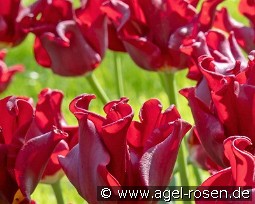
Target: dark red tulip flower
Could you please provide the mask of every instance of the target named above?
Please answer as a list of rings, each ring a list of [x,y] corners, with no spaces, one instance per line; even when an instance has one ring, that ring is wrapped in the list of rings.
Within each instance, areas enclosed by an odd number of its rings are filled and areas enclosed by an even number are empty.
[[[225,190],[228,192],[228,196],[232,196],[233,197],[232,193],[240,187],[242,187],[242,190],[250,190],[250,199],[244,200],[246,199],[240,200],[226,200],[216,199],[211,203],[215,203],[226,204],[231,203],[250,204],[254,203],[255,195],[255,182],[254,178],[255,160],[254,154],[249,150],[253,149],[254,152],[254,145],[250,139],[244,136],[234,136],[227,138],[224,142],[224,153],[230,164],[230,167],[224,169],[218,172],[210,177],[200,185],[198,189],[203,190],[213,190],[211,189]],[[201,200],[197,199],[196,203],[199,204],[208,203],[208,200]],[[234,195],[237,197],[237,193]],[[225,195],[226,193],[222,194]]]
[[[28,8],[24,13],[21,21],[23,26],[27,32],[33,32],[36,36],[34,47],[35,58],[39,64],[45,67],[51,68],[54,73],[64,76],[76,76],[85,74],[95,69],[99,64],[104,56],[107,46],[107,25],[106,16],[100,10],[100,4],[96,1],[86,1],[81,8],[74,10],[72,7],[72,2],[69,0],[52,0],[54,1],[39,0]]]
[[[224,168],[228,166],[229,164],[223,153],[223,141],[227,138],[234,135],[243,135],[249,137],[253,143],[255,140],[255,135],[253,122],[254,118],[253,110],[254,108],[253,99],[255,95],[255,83],[254,79],[255,61],[255,53],[254,51],[249,54],[249,61],[245,67],[241,66],[241,62],[237,61],[233,67],[222,67],[217,65],[212,57],[208,56],[202,56],[199,60],[201,73],[203,74],[203,78],[196,87],[184,89],[180,92],[188,99],[194,119],[198,138],[210,158],[218,165]]]
[[[4,63],[4,59],[6,55],[6,51],[4,50],[0,50],[0,93],[1,93],[6,90],[8,86],[12,80],[13,76],[18,72],[22,72],[24,69],[25,68],[21,65],[15,65],[8,68],[5,62]]]
[[[17,45],[23,41],[26,35],[22,30],[21,26],[19,22],[19,16],[23,11],[24,9],[20,2],[22,2],[19,0],[0,0],[0,6],[1,4],[0,11],[0,47],[3,46],[13,46]]]
[[[196,8],[198,1],[191,1],[181,0],[173,1],[167,0],[159,1],[147,0],[149,1],[137,0],[133,1],[129,0],[112,0],[105,3],[104,10],[115,26],[118,36],[123,43],[126,50],[138,66],[148,70],[155,71],[165,69],[179,69],[187,67],[188,56],[180,51],[180,47],[184,39],[192,36],[196,36],[199,31],[205,32],[211,27],[214,16],[214,12],[217,6],[223,0],[216,0],[206,1],[203,3],[201,11],[197,13]]]
[[[177,156],[179,147],[183,137],[191,127],[189,124],[182,120],[177,110],[174,105],[171,106],[162,113],[162,104],[156,99],[152,99],[145,102],[142,107],[139,115],[140,121],[133,121],[130,126],[127,137],[130,151],[132,166],[133,178],[134,178],[130,185],[157,186],[166,186],[168,185]],[[166,160],[163,158],[169,158]]]
[[[30,195],[35,189],[42,176],[48,161],[54,149],[59,142],[68,136],[57,128],[53,128],[48,132],[44,134],[40,134],[35,126],[34,116],[35,112],[31,104],[31,99],[27,98],[12,97],[8,97],[0,100],[0,113],[1,111],[0,124],[1,129],[0,136],[0,197],[1,203],[7,204],[15,202],[16,203],[30,203]]]
[[[73,146],[77,144],[78,140],[78,126],[68,126],[61,112],[61,106],[63,98],[63,93],[57,90],[52,90],[47,88],[47,89],[42,90],[38,97],[38,101],[36,105],[35,120],[37,128],[38,126],[38,131],[44,134],[51,131],[53,127],[57,127],[60,130],[68,134],[68,138],[59,142],[55,148],[52,154],[45,170],[42,177],[41,182],[46,183],[54,183],[60,179],[64,174],[60,165],[58,161],[58,155],[62,155],[65,156]]]
[[[97,203],[97,186],[121,187],[122,186],[163,186],[169,183],[172,172],[176,159],[179,146],[182,139],[185,134],[189,129],[190,125],[183,121],[173,105],[162,114],[162,106],[158,100],[154,99],[148,100],[143,106],[140,113],[140,122],[132,121],[133,113],[131,106],[127,104],[128,99],[122,98],[116,101],[112,101],[105,105],[104,109],[106,118],[88,111],[89,102],[96,96],[83,94],[74,99],[70,105],[70,109],[79,121],[79,143],[64,157],[59,158],[61,164],[68,178],[76,188],[80,195],[90,203]]]
[[[221,10],[217,12],[214,25],[216,27],[226,31],[227,32],[234,32],[236,38],[239,45],[248,53],[253,50],[255,49],[255,17],[254,13],[255,7],[255,2],[253,1],[245,0],[241,0],[239,5],[239,9],[242,14],[246,17],[247,17],[250,22],[250,26],[247,26],[233,19],[229,14],[226,8],[222,8]]]
[[[191,162],[200,168],[206,170],[211,174],[213,174],[218,171],[222,169],[223,168],[219,166],[214,162],[212,161],[206,152],[204,148],[201,144],[197,135],[197,131],[196,128],[193,128],[190,132],[189,136],[187,141],[188,145],[189,158],[190,162]]]
[[[237,59],[240,61],[242,66],[248,62],[244,57],[241,50],[236,41],[234,34],[231,32],[227,39],[224,33],[218,30],[209,30],[207,33],[199,32],[195,38],[186,40],[182,46],[181,45],[181,50],[186,54],[192,58],[189,65],[189,70],[188,77],[195,80],[199,81],[202,77],[202,75],[200,71],[199,66],[198,58],[202,55],[206,55],[210,56],[214,58],[214,63],[222,69],[231,69],[235,64]]]
[[[92,95],[81,95],[73,100],[70,105],[70,109],[78,119],[79,125],[79,142],[68,154],[65,158],[60,157],[60,162],[67,176],[76,188],[80,195],[90,203],[96,203],[96,192],[97,186],[102,186],[106,185],[113,186],[118,186],[126,182],[127,167],[130,159],[129,157],[127,143],[127,131],[133,117],[133,112],[130,106],[126,103],[128,99],[122,99],[108,103],[104,108],[107,115],[106,118],[88,111],[89,102],[96,96]]]

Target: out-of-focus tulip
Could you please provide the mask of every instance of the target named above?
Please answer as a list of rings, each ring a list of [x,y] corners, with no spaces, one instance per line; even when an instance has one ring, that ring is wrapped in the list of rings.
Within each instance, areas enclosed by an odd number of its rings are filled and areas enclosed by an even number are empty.
[[[248,53],[253,50],[255,49],[255,19],[254,15],[252,18],[252,11],[254,14],[255,4],[255,3],[248,4],[248,0],[241,0],[241,2],[239,8],[241,8],[241,12],[247,17],[249,18],[250,22],[250,26],[247,26],[233,19],[229,14],[226,8],[223,8],[219,11],[217,11],[214,26],[221,29],[226,31],[227,32],[233,32],[236,38],[239,45]]]
[[[183,121],[175,108],[172,106],[163,113],[161,113],[162,107],[159,101],[155,99],[151,99],[144,104],[140,113],[140,122],[132,121],[133,113],[131,106],[127,104],[128,99],[122,98],[117,101],[112,101],[105,105],[104,109],[106,118],[88,111],[89,102],[96,96],[87,94],[76,97],[70,104],[70,109],[79,121],[79,143],[69,152],[65,158],[61,157],[59,159],[67,176],[82,197],[91,203],[97,203],[97,186],[119,187],[124,186],[163,186],[169,183],[180,143],[183,137],[190,127],[190,125]]]
[[[213,58],[206,56],[200,57],[200,70],[203,75],[203,78],[196,87],[182,90],[181,92],[188,100],[192,111],[199,140],[210,158],[220,166],[224,168],[229,165],[228,161],[223,153],[223,141],[227,138],[234,135],[243,135],[249,137],[253,143],[255,141],[254,122],[254,104],[253,99],[255,95],[254,79],[255,61],[255,53],[254,51],[249,54],[249,60],[245,68],[242,67],[240,61],[236,61],[236,63],[232,68],[224,69],[216,64]]]
[[[217,6],[222,0],[205,1],[200,12],[198,13],[195,8],[197,5],[198,1],[189,1],[183,0],[171,1],[167,0],[159,1],[147,0],[149,1],[137,0],[133,1],[127,0],[113,0],[105,3],[103,9],[111,20],[115,26],[118,36],[123,43],[126,50],[137,65],[147,70],[155,71],[167,69],[173,70],[187,67],[189,61],[188,56],[180,51],[180,47],[184,39],[194,36],[200,31],[204,32],[210,29],[214,18],[214,13]]]
[[[23,11],[24,9],[22,5],[21,7],[20,0],[0,0],[0,6],[1,4],[0,11],[0,47],[3,46],[13,46],[17,45],[23,41],[26,35],[22,30],[21,26],[19,22],[19,16]]]
[[[85,74],[95,69],[100,63],[104,55],[107,48],[107,22],[105,14],[102,13],[100,9],[100,4],[96,1],[86,1],[81,8],[74,10],[72,7],[72,2],[68,0],[55,0],[51,1],[39,0],[28,8],[23,14],[21,22],[27,32],[33,32],[36,36],[34,47],[35,58],[39,64],[45,67],[51,68],[54,73],[64,76],[76,76]]]
[[[14,75],[18,72],[22,72],[24,69],[25,68],[21,65],[14,65],[8,68],[5,62],[4,61],[5,55],[6,57],[6,52],[5,50],[1,50],[0,53],[0,93],[1,93],[6,90],[8,86],[11,82]]]

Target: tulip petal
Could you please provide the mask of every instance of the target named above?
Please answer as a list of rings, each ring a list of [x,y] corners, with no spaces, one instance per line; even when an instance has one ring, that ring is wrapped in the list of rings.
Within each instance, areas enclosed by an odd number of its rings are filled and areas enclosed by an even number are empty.
[[[213,58],[204,58],[206,59],[202,60],[201,65],[202,69],[201,70],[206,79],[211,92],[212,99],[217,111],[218,117],[222,124],[224,124],[225,128],[227,132],[227,135],[231,135],[240,134],[238,131],[238,121],[236,115],[237,117],[237,108],[235,90],[235,85],[234,81],[235,79],[233,75],[228,76],[219,74],[215,71],[208,70],[209,64],[212,63]],[[214,69],[217,70],[217,68]]]
[[[31,194],[34,190],[41,178],[48,161],[54,149],[61,139],[66,139],[67,135],[60,131],[56,129],[53,131],[40,136],[35,137],[24,144],[23,148],[19,152],[16,159],[15,172],[16,179],[22,193],[26,198],[30,198]]]
[[[123,184],[126,178],[125,174],[127,170],[127,162],[126,160],[129,156],[127,144],[127,134],[128,128],[132,120],[134,114],[132,109],[130,105],[126,104],[128,100],[125,98],[123,98],[118,101],[113,101],[107,104],[104,108],[107,115],[105,120],[101,128],[101,136],[102,140],[106,147],[110,155],[111,160],[108,166],[109,170],[119,182],[121,184]]]
[[[108,40],[107,42],[108,37],[107,26],[107,19],[105,15],[100,15],[91,25],[88,29],[84,30],[83,34],[89,43],[89,44],[95,51],[95,52],[99,54],[101,58],[103,58],[105,54],[105,52],[108,46]]]
[[[237,40],[238,44],[247,52],[249,52],[255,49],[255,32],[254,28],[248,27],[234,20],[229,14],[226,8],[222,8],[221,10],[217,12],[214,25],[215,27],[219,28],[228,32],[233,31]]]
[[[188,100],[192,111],[192,114],[196,123],[196,127],[199,139],[204,148],[212,160],[222,167],[226,167],[227,164],[225,162],[223,158],[224,158],[223,151],[223,142],[225,138],[223,126],[217,118],[217,117],[212,114],[208,109],[200,100],[196,98],[195,94],[195,90],[194,88],[190,88],[188,89],[184,89],[180,91],[181,94],[185,96]]]
[[[145,68],[149,70],[152,70],[156,68],[161,68],[163,65],[163,58],[162,58],[160,49],[154,44],[146,39],[146,38],[141,37],[129,38],[125,37],[121,37],[122,40],[127,51],[131,57],[137,64],[139,66],[143,68]]]
[[[0,93],[1,93],[6,90],[9,84],[11,83],[12,79],[17,72],[21,72],[24,71],[24,67],[21,65],[15,65],[8,68],[5,62],[3,61],[6,54],[6,51],[0,51],[1,52],[0,55],[1,55],[0,58]]]
[[[96,126],[98,131],[100,131],[103,123],[104,119],[103,117],[97,114],[88,111],[89,105],[91,101],[91,100],[96,98],[96,96],[92,94],[83,94],[79,96],[78,96],[74,99],[72,101],[69,106],[70,111],[73,113],[78,120],[83,117],[83,114],[79,114],[80,113],[84,113],[84,114],[89,113],[88,116],[89,119],[93,121],[95,126]]]
[[[42,90],[38,97],[38,101],[36,107],[36,122],[43,133],[47,132],[51,130],[52,130],[53,125],[57,127],[58,129],[62,129],[62,125],[66,125],[66,124],[63,117],[61,113],[61,105],[63,97],[63,93],[59,91],[47,89],[43,89],[45,90]]]
[[[29,126],[32,121],[33,111],[33,109],[31,105],[31,99],[25,98],[7,97],[7,98],[0,100],[0,105],[1,113],[2,117],[0,117],[0,125],[2,129],[2,134],[4,138],[5,142],[5,144],[10,144],[14,139],[18,141],[19,139],[25,135],[27,130]]]
[[[26,35],[22,30],[18,21],[18,17],[24,10],[20,0],[0,0],[0,5],[2,5],[0,9],[0,42],[6,44],[10,46],[15,46],[22,42],[25,39]]]
[[[178,119],[174,124],[169,124],[169,126],[173,125],[174,127],[173,132],[162,142],[157,144],[146,151],[143,155],[140,161],[141,175],[143,181],[146,186],[166,186],[169,184],[172,172],[177,156],[179,147],[182,139],[185,134],[191,126]]]
[[[3,144],[0,144],[0,203],[4,202],[3,203],[3,204],[8,203],[7,200],[11,203],[13,199],[13,195],[14,195],[18,188],[18,187],[15,181],[8,172],[7,169],[7,155],[8,149],[7,151],[7,146]]]
[[[56,146],[48,162],[43,174],[40,182],[50,184],[54,183],[60,180],[64,175],[64,174],[58,160],[58,157],[59,155],[66,156],[69,151],[69,148],[67,143],[63,140],[61,140]]]
[[[76,188],[80,195],[84,198],[90,203],[97,203],[97,197],[96,186],[102,186],[106,185],[109,186],[113,185],[115,186],[119,186],[118,183],[108,171],[106,167],[110,163],[110,158],[109,154],[106,150],[97,132],[95,125],[91,121],[87,119],[89,115],[83,114],[82,118],[80,118],[79,122],[80,132],[79,143],[69,152],[65,158],[59,156],[59,161],[63,168],[67,176],[71,182]]]
[[[237,97],[236,101],[237,105],[238,108],[236,112],[237,112],[237,118],[242,118],[242,120],[238,120],[238,126],[239,134],[242,135],[248,136],[252,141],[255,141],[255,133],[254,128],[251,127],[255,124],[255,112],[254,107],[255,103],[254,99],[255,89],[253,86],[236,84],[236,93]]]
[[[200,190],[209,190],[218,189],[222,190],[226,188],[230,195],[237,187],[247,188],[249,187],[253,189],[247,189],[251,191],[252,199],[254,199],[254,164],[255,166],[254,156],[250,153],[246,151],[247,147],[252,145],[251,141],[249,138],[242,136],[234,136],[227,138],[224,142],[225,153],[226,157],[230,160],[230,167],[229,167],[218,172],[210,177],[205,181],[197,188]],[[232,203],[232,200],[225,200],[217,199],[212,202],[223,203]],[[245,200],[241,201],[237,201],[244,204],[253,203],[253,200]],[[196,203],[201,204],[209,202],[205,200],[201,201],[197,198]],[[230,196],[227,197],[230,198]]]
[[[52,33],[46,33],[41,35],[40,39],[43,46],[48,53],[51,59],[51,67],[54,73],[64,76],[75,76],[87,73],[92,70],[97,66],[101,59],[100,55],[93,49],[89,43],[83,36],[83,35],[75,22],[70,20],[71,21],[63,21],[57,25],[57,29],[58,33],[63,38],[60,39]],[[86,57],[80,56],[85,53]],[[70,38],[67,38],[67,32],[69,36],[70,34]],[[73,60],[78,57],[80,59]]]
[[[255,165],[254,156],[250,153],[244,150],[249,146],[253,144],[252,143],[250,139],[246,137],[241,137],[235,136],[227,138],[224,142],[225,154],[228,158],[230,161],[231,168],[232,172],[232,176],[235,183],[235,186],[254,186],[255,182],[254,177],[254,169]]]
[[[108,18],[110,19],[110,23],[108,25],[108,39],[109,43],[108,48],[115,51],[126,51],[124,46],[123,43],[119,37],[119,32],[128,21],[129,20],[131,16],[131,12],[134,11],[133,16],[137,15],[136,14],[136,10],[131,7],[129,7],[126,3],[128,2],[124,2],[117,0],[113,1],[105,1],[101,7],[101,10],[105,13],[106,13]],[[131,6],[136,7],[137,2],[133,1]]]
[[[140,111],[139,116],[140,120],[143,125],[143,142],[147,141],[149,137],[152,133],[156,126],[159,122],[161,118],[162,105],[159,100],[155,99],[151,99],[144,103]],[[151,117],[152,114],[155,117]]]
[[[198,138],[198,134],[196,128],[194,127],[190,132],[187,142],[188,142],[189,158],[191,162],[202,169],[209,171],[210,174],[215,174],[215,172],[217,172],[222,169],[222,168],[212,161],[208,156],[208,155],[205,150]]]
[[[210,1],[212,0],[208,0],[203,2],[201,10],[198,16],[198,20],[200,24],[201,28],[202,31],[204,32],[211,28],[212,26],[213,21],[216,9],[216,8],[218,5],[219,4],[225,0],[218,0]]]
[[[38,64],[40,64],[42,66],[46,67],[50,67],[52,63],[51,64],[51,59],[48,53],[47,52],[47,51],[43,46],[41,41],[39,37],[36,37],[34,43],[34,56]]]

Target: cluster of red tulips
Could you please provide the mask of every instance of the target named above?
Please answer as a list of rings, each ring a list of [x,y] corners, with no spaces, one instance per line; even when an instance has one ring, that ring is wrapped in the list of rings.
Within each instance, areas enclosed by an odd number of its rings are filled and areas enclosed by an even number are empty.
[[[78,120],[78,126],[71,126],[66,123],[61,111],[61,105],[64,94],[60,91],[46,88],[40,92],[36,105],[30,97],[9,96],[0,100],[0,204],[18,204],[37,203],[30,199],[39,182],[55,185],[65,175],[85,200],[89,203],[98,203],[97,186],[119,187],[126,186],[168,186],[175,173],[179,171],[181,186],[189,186],[189,179],[187,172],[187,158],[183,157],[183,152],[188,151],[195,169],[201,168],[209,172],[212,176],[197,185],[208,187],[241,187],[251,192],[251,197],[255,199],[255,0],[240,0],[237,4],[241,15],[247,19],[249,25],[242,24],[231,17],[227,8],[219,8],[223,0],[80,0],[79,6],[74,6],[72,0],[38,0],[28,6],[23,6],[21,0],[0,0],[0,47],[9,49],[22,43],[28,34],[33,34],[35,38],[33,50],[35,59],[40,66],[51,69],[54,74],[71,77],[85,75],[95,89],[95,92],[105,105],[104,110],[106,117],[89,111],[89,105],[95,95],[83,94],[73,99],[69,106],[70,110]],[[141,108],[138,121],[133,120],[134,112],[124,96],[118,100],[110,101],[93,77],[93,70],[97,68],[104,58],[107,49],[118,52],[126,52],[139,67],[151,71],[159,72],[166,92],[172,105],[163,112],[160,100],[148,99]],[[187,77],[196,81],[196,87],[180,89],[180,94],[187,98],[194,120],[194,127],[183,120],[176,107],[175,83],[174,76],[177,71],[185,68],[189,69]],[[24,70],[23,65],[7,66],[4,60],[7,50],[0,50],[0,93],[6,90],[14,74]],[[229,203],[233,201],[216,199],[210,202]],[[253,203],[252,199],[248,201],[236,201],[236,203]],[[187,140],[182,141],[187,132]],[[156,201],[143,201],[150,204]],[[200,201],[196,203],[206,203],[206,200]],[[108,201],[114,203],[123,201]],[[58,203],[64,202],[59,199]]]

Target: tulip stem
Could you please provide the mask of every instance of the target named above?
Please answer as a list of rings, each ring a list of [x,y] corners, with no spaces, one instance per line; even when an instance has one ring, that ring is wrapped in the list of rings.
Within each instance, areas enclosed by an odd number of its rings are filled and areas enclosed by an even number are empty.
[[[176,107],[177,105],[176,84],[175,77],[175,73],[173,72],[165,72],[163,76],[161,74],[161,80],[163,84],[165,87],[170,104],[174,104]],[[187,171],[187,163],[185,157],[185,151],[184,153],[185,145],[183,141],[180,146],[178,155],[177,160],[178,168],[180,175],[181,186],[189,186],[189,183]]]
[[[117,89],[118,97],[120,98],[124,96],[124,88],[123,84],[122,69],[122,65],[121,56],[119,56],[119,53],[114,53],[114,60],[115,74],[117,85]]]
[[[159,74],[163,87],[164,87],[167,94],[168,98],[170,104],[175,104],[173,105],[177,106],[177,102],[176,89],[176,85],[175,81],[174,74],[173,72],[163,72],[165,73],[160,73],[160,76]]]
[[[60,180],[52,184],[51,185],[53,190],[57,201],[57,204],[64,204],[64,201],[61,188],[60,184]]]
[[[92,73],[91,73],[87,75],[86,78],[91,86],[95,92],[95,93],[99,99],[103,102],[101,103],[105,104],[110,101],[108,97],[101,86]]]
[[[196,166],[193,165],[195,164],[191,164],[192,166],[193,171],[195,176],[197,185],[201,185],[202,181],[199,170]]]

